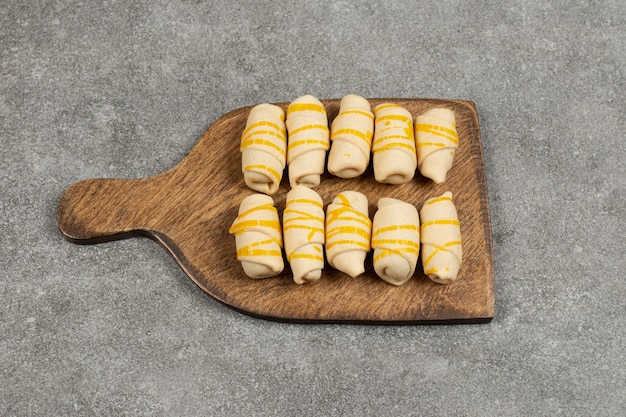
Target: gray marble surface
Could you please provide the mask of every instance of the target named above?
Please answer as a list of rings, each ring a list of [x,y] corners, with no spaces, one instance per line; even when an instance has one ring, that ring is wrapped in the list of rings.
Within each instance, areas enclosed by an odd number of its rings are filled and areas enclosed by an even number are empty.
[[[626,4],[622,1],[335,1],[279,2],[259,1],[29,1],[0,4],[0,267],[0,415],[293,415],[626,416],[626,159],[625,132]],[[496,316],[489,325],[420,326],[294,325],[257,320],[225,307],[200,291],[156,242],[140,238],[89,246],[71,245],[58,231],[54,213],[62,192],[74,182],[91,177],[141,178],[165,171],[183,158],[205,129],[220,115],[244,105],[291,100],[307,92],[321,98],[338,98],[350,92],[369,97],[442,97],[475,101],[481,125],[491,209],[496,277]]]

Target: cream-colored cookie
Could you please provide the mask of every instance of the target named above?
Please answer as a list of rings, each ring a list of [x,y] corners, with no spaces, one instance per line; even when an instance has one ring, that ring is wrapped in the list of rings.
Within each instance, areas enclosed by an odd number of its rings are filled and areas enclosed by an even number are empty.
[[[311,188],[319,185],[321,175],[324,171],[326,159],[326,152],[330,147],[328,120],[325,108],[318,99],[310,95],[306,95],[296,99],[288,106],[286,124],[288,135],[287,160],[289,179],[292,188],[298,185],[303,185]]]
[[[412,115],[409,111],[401,106],[390,103],[385,103],[374,107],[375,125],[372,148],[375,179],[379,182],[391,184],[401,184],[410,181],[414,176],[417,166],[416,148]]]
[[[442,284],[448,284],[456,280],[462,261],[462,245],[460,225],[451,192],[445,192],[443,195],[429,199],[423,205],[420,212],[421,218],[421,251],[424,273],[433,281]]]
[[[286,137],[284,120],[285,118],[284,111],[276,105],[265,103],[256,106],[251,109],[241,138],[242,168],[245,183],[252,189],[269,195],[273,194],[278,190],[286,163]]]
[[[445,181],[446,176],[452,165],[455,153],[458,146],[458,135],[457,133],[454,112],[445,108],[434,108],[424,113],[416,118],[415,127],[415,134],[417,150],[418,167],[421,174],[439,184]]]
[[[339,113],[331,124],[330,138],[332,142],[328,160],[328,169],[331,174],[341,178],[353,178],[362,174],[366,169],[369,163],[371,150],[371,144],[374,127],[374,119],[370,103],[361,96],[351,94],[343,97],[340,104]]]
[[[252,278],[264,278],[274,276],[282,272],[284,268],[284,263],[282,253],[282,237],[278,214],[271,197],[263,194],[254,194],[245,198],[240,204],[238,215],[228,232],[235,235],[237,258],[241,263],[245,274]]]
[[[378,276],[389,283],[398,286],[404,284],[413,276],[419,255],[420,241],[420,219],[417,210],[413,205],[397,199],[389,198],[381,198],[378,203],[378,210],[374,216],[372,232],[373,265]]]
[[[298,185],[287,193],[286,202],[286,207],[283,214],[283,232],[286,256],[292,270],[294,280],[298,285],[319,280],[324,266],[324,258],[323,247],[325,239],[324,232],[324,217],[323,202],[321,198],[314,190],[302,185]]]
[[[337,195],[327,209],[326,220],[326,255],[330,266],[351,276],[356,277],[364,272],[364,262],[366,255],[370,250],[370,243],[372,223],[368,214],[368,201],[365,195],[356,191],[346,191]]]

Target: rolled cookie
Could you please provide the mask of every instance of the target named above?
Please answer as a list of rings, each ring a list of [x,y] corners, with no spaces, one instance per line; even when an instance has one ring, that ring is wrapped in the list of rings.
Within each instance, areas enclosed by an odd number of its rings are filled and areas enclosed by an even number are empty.
[[[326,152],[330,147],[328,120],[325,108],[319,100],[309,94],[296,99],[288,106],[286,124],[288,135],[287,160],[290,186],[294,188],[298,185],[303,185],[309,187],[314,187],[320,184],[320,176],[324,171],[326,159]]]
[[[418,167],[421,174],[439,184],[445,181],[446,176],[453,163],[454,155],[458,146],[458,135],[456,129],[455,118],[454,114],[451,110],[443,108],[434,108],[424,113],[416,118],[415,127],[415,134],[417,150]]]
[[[383,103],[374,108],[375,126],[372,148],[375,179],[379,182],[391,184],[401,184],[410,181],[414,176],[417,166],[416,148],[412,116],[410,112],[401,106],[390,103]]]
[[[256,106],[251,109],[241,138],[242,168],[245,183],[252,189],[269,195],[274,194],[278,189],[286,163],[286,137],[284,121],[285,117],[284,112],[280,107],[265,103]]]
[[[282,237],[278,214],[271,197],[263,194],[254,194],[245,198],[240,204],[238,215],[228,232],[235,235],[237,258],[241,264],[246,275],[252,278],[264,278],[274,276],[282,272],[284,268],[282,252]]]
[[[374,125],[374,120],[370,104],[365,98],[352,94],[342,97],[339,113],[331,124],[330,140],[332,142],[328,160],[328,169],[331,174],[341,178],[353,178],[362,174],[366,169],[369,163]]]
[[[449,284],[455,280],[462,262],[462,245],[460,227],[456,209],[452,200],[451,192],[445,192],[443,195],[429,199],[423,205],[420,212],[422,222],[421,227],[421,251],[424,273],[433,281],[442,284]]]
[[[346,191],[337,195],[327,209],[326,222],[326,256],[330,266],[351,276],[356,277],[364,272],[364,262],[366,254],[370,251],[370,243],[372,222],[369,218],[367,197],[362,193],[354,191]]]
[[[286,207],[283,214],[283,231],[286,256],[292,270],[294,280],[298,285],[319,280],[324,266],[324,256],[323,252],[324,238],[324,219],[323,202],[320,196],[313,190],[302,185],[298,185],[287,193],[286,202]]]
[[[392,198],[381,198],[378,203],[378,210],[374,216],[372,232],[373,263],[375,271],[379,277],[391,284],[398,286],[403,284],[413,276],[419,255],[420,241],[419,225],[420,219],[416,208],[411,204]]]

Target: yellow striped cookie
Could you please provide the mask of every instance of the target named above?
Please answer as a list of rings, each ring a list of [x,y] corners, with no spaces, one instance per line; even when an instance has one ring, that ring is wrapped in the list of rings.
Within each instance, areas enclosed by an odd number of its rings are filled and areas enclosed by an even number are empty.
[[[426,177],[431,179],[438,184],[444,182],[448,171],[452,166],[455,153],[458,146],[458,137],[454,114],[451,110],[443,108],[434,108],[417,117],[415,123],[415,136],[417,149],[418,167],[421,174]]]
[[[242,134],[240,149],[242,153],[242,169],[245,183],[253,190],[270,195],[277,191],[282,178],[286,162],[286,133],[284,120],[285,118],[284,111],[279,107],[271,104],[263,103],[252,108],[247,119],[246,126]]]
[[[410,181],[414,176],[417,166],[416,148],[412,116],[410,112],[401,106],[390,103],[385,103],[374,107],[375,125],[372,148],[373,158],[373,165],[375,178],[378,182],[392,184],[401,184]]]
[[[378,208],[373,220],[371,247],[374,251],[373,256],[373,263],[376,274],[385,281],[397,286],[404,284],[413,276],[419,255],[420,243],[420,219],[417,210],[413,205],[397,199],[389,198],[381,198],[378,203]]]
[[[329,132],[327,114],[324,106],[319,100],[309,94],[295,99],[287,108],[286,125],[288,136],[287,159],[289,181],[292,188],[298,185],[304,185],[311,188],[319,185],[321,175],[324,171],[326,159],[326,152],[330,147]]]
[[[372,223],[368,214],[368,201],[365,195],[356,191],[346,191],[337,195],[327,209],[326,220],[326,255],[330,266],[353,277],[360,275],[365,271],[364,262],[366,255],[370,250],[371,229]]]
[[[320,196],[313,190],[302,185],[298,185],[287,193],[285,209],[283,213],[283,233],[286,257],[291,267],[294,281],[299,284],[314,282],[320,279],[324,263],[323,245],[325,241],[324,226],[324,217],[323,202]]]
[[[274,276],[282,272],[284,268],[282,252],[283,241],[278,214],[271,197],[263,194],[254,194],[247,197],[241,202],[238,215],[228,232],[235,235],[237,258],[241,263],[245,274],[252,278],[264,278]]]
[[[421,251],[424,273],[433,281],[442,284],[448,284],[456,280],[462,261],[462,245],[460,224],[455,206],[450,192],[445,192],[443,195],[429,199],[423,205],[420,212],[422,222],[421,227]]]

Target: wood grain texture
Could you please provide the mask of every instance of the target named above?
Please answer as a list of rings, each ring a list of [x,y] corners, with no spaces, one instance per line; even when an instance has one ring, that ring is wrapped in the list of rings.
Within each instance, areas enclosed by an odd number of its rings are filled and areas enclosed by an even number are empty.
[[[433,107],[447,107],[455,112],[459,143],[453,166],[445,182],[438,185],[416,173],[414,180],[402,185],[379,184],[375,181],[371,165],[363,175],[355,179],[339,179],[325,172],[316,191],[323,197],[325,209],[339,191],[354,190],[363,192],[369,199],[370,218],[375,213],[377,201],[382,197],[398,198],[413,204],[419,209],[426,199],[451,190],[458,211],[463,242],[463,263],[456,282],[446,286],[433,283],[422,273],[420,259],[415,276],[401,287],[395,287],[378,278],[374,272],[371,252],[366,259],[366,273],[358,278],[352,278],[326,265],[321,281],[313,284],[300,286],[294,283],[287,262],[285,271],[277,277],[261,280],[253,280],[245,276],[236,256],[234,237],[228,234],[228,228],[236,217],[239,204],[244,197],[253,193],[244,183],[241,169],[240,138],[251,106],[235,110],[221,117],[210,126],[185,158],[173,168],[157,176],[136,180],[108,179],[90,179],[76,183],[66,190],[59,203],[57,217],[60,229],[66,238],[75,243],[95,243],[144,234],[158,241],[175,259],[188,276],[204,291],[221,302],[244,313],[272,320],[306,323],[325,322],[399,324],[479,323],[491,321],[494,311],[494,275],[489,207],[480,133],[475,106],[472,102],[434,99],[370,99],[372,107],[387,101],[404,106],[415,116]],[[286,172],[279,190],[273,197],[280,215],[285,207],[285,197],[289,187]],[[323,100],[330,121],[337,115],[340,100]],[[285,109],[289,103],[275,103]]]

